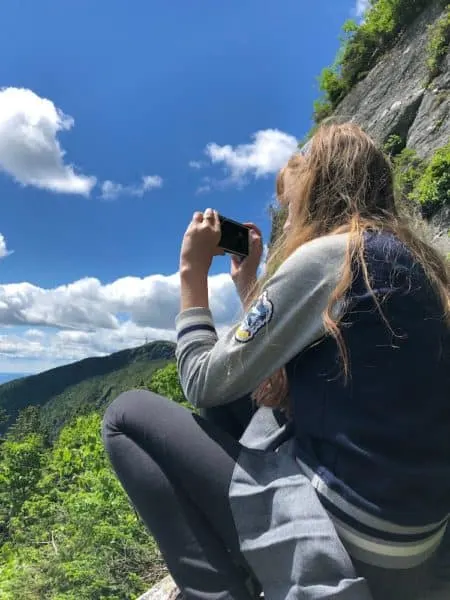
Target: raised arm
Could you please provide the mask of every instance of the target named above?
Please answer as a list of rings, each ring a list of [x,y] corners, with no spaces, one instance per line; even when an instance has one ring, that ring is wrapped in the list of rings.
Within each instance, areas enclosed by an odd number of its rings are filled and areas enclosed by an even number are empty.
[[[302,246],[288,258],[269,281],[262,294],[249,309],[241,322],[219,340],[208,304],[207,277],[182,277],[182,293],[193,302],[185,304],[176,321],[177,337],[178,341],[176,354],[181,384],[188,400],[197,407],[209,407],[228,403],[254,390],[260,382],[284,365],[298,353],[322,337],[324,333],[322,315],[327,306],[330,295],[339,280],[347,246],[347,235],[334,235],[320,238]]]

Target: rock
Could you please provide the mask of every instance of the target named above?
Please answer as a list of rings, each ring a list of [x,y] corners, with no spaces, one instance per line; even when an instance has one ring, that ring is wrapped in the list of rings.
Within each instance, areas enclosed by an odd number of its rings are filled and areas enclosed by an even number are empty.
[[[424,94],[407,139],[407,146],[415,149],[421,157],[427,158],[438,148],[446,144],[450,139],[450,53],[448,53],[444,60],[443,73],[434,80],[429,89],[426,90]]]
[[[175,600],[179,592],[177,587],[174,581],[170,576],[166,576],[166,577],[144,594],[136,600]]]
[[[377,64],[364,79],[356,85],[338,106],[334,115],[341,119],[351,120],[363,126],[369,134],[381,143],[385,142],[391,135],[398,135],[407,142],[407,146],[414,148],[421,157],[428,158],[436,149],[445,145],[450,137],[450,54],[444,60],[443,73],[429,83],[429,70],[427,66],[429,34],[428,26],[436,22],[443,13],[442,3],[438,0],[432,0],[429,6],[403,35],[398,42]]]

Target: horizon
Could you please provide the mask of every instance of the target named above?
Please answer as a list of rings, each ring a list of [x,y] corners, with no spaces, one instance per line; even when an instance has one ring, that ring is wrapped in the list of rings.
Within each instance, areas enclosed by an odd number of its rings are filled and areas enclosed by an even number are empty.
[[[206,8],[204,2],[147,3],[141,0],[130,10],[123,0],[111,5],[99,0],[94,10],[89,2],[69,0],[63,8],[57,0],[25,1],[18,6],[11,3],[1,9],[6,34],[0,41],[3,59],[0,70],[0,191],[6,200],[0,231],[1,284],[0,289],[0,374],[33,374],[92,356],[100,356],[155,340],[174,340],[174,320],[179,305],[178,256],[181,238],[193,212],[211,206],[232,219],[256,222],[268,241],[270,229],[268,209],[274,195],[274,177],[312,125],[313,102],[319,97],[317,79],[322,68],[334,62],[343,23],[349,18],[361,18],[368,5],[367,0],[319,1],[313,6],[293,0],[266,3],[263,11],[255,0],[243,4],[236,0]],[[211,308],[220,332],[231,326],[239,312],[239,303],[228,273],[228,258],[215,259],[209,278]],[[24,9],[30,18],[21,19]]]

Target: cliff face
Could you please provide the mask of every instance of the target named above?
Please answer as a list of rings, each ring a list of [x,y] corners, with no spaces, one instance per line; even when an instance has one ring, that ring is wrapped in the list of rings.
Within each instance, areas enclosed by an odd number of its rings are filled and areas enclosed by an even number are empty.
[[[447,31],[447,50],[442,58],[438,74],[430,77],[430,43],[437,24],[442,21],[448,9],[441,0],[430,0],[429,5],[409,28],[403,34],[393,48],[385,54],[364,79],[355,85],[334,111],[333,116],[340,120],[349,120],[359,124],[380,143],[385,143],[392,136],[398,136],[405,148],[415,151],[420,158],[429,161],[437,151],[450,143],[450,56]],[[433,216],[425,226],[429,238],[445,254],[450,254],[450,196],[447,188],[447,199],[443,198],[443,205]]]
[[[429,6],[404,34],[395,47],[382,58],[365,79],[357,84],[339,105],[334,113],[337,117],[354,121],[361,125],[379,142],[384,142],[392,135],[398,135],[406,141],[406,146],[415,149],[421,158],[428,158],[439,148],[447,144],[450,139],[450,52],[445,56],[441,67],[442,73],[429,82],[428,49],[430,34],[429,27],[434,25],[443,14],[442,2],[432,0]]]

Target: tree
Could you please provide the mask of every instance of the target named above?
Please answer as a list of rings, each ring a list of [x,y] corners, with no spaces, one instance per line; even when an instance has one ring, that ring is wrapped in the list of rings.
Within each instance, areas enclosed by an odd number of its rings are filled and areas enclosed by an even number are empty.
[[[34,492],[40,476],[45,454],[44,442],[42,436],[33,433],[21,440],[6,439],[1,448],[0,465],[0,521],[1,525],[0,532],[0,542],[8,538],[11,519],[17,515],[25,502]]]
[[[26,407],[20,411],[13,425],[9,429],[7,433],[7,438],[13,440],[19,441],[34,433],[39,435],[43,435],[43,429],[41,421],[40,406],[38,405],[32,405]]]
[[[2,407],[0,407],[0,426],[4,424],[9,420],[9,416],[5,409]]]

